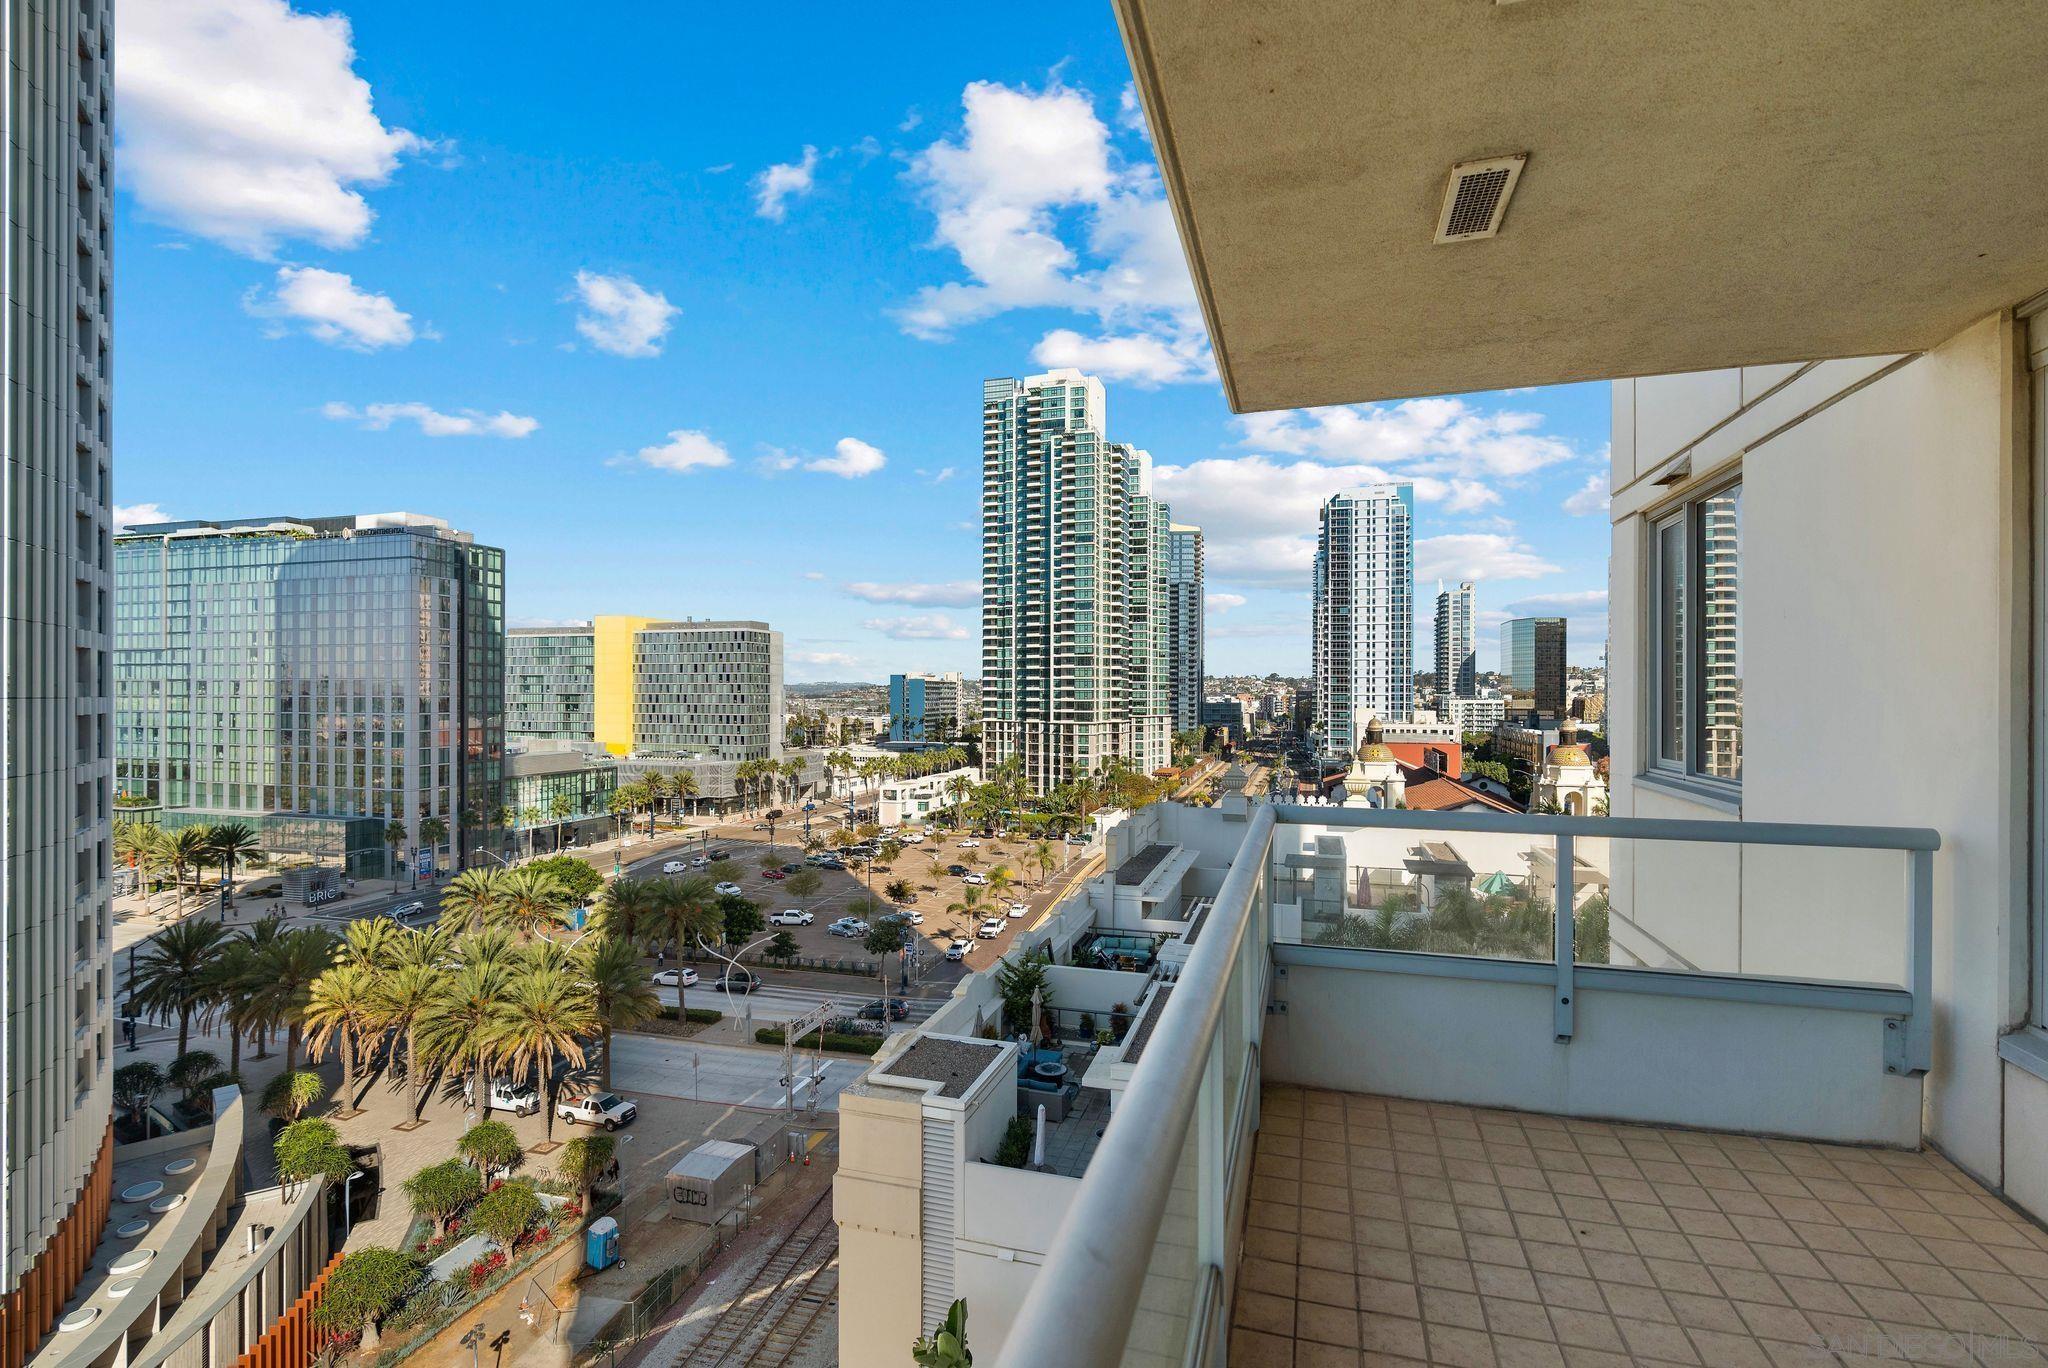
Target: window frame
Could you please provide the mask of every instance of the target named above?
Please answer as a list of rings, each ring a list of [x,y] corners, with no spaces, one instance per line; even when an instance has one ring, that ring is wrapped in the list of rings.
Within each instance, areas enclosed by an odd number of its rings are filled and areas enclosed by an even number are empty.
[[[1719,804],[1739,806],[1743,781],[1704,770],[1706,656],[1704,630],[1706,598],[1704,538],[1701,532],[1705,507],[1713,500],[1744,484],[1740,464],[1689,490],[1681,498],[1645,514],[1646,538],[1643,619],[1648,652],[1644,686],[1643,762],[1639,767],[1640,777],[1685,790]],[[1666,538],[1676,527],[1683,573],[1679,639],[1682,656],[1677,736],[1679,755],[1667,756],[1664,741],[1670,730],[1666,706],[1666,665],[1669,657],[1665,618]],[[1742,562],[1738,556],[1736,567],[1736,604],[1739,624],[1742,602]]]

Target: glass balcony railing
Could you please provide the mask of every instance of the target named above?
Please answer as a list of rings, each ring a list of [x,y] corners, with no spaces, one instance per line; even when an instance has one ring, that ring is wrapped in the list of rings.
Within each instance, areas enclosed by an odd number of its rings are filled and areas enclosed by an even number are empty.
[[[1065,1217],[1000,1348],[1001,1365],[1222,1364],[1262,1085],[1334,1060],[1373,1082],[1373,1053],[1416,1055],[1444,1099],[1503,1107],[1542,1093],[1514,1072],[1542,1059],[1580,1088],[1555,1054],[1582,1032],[1580,994],[1598,1001],[1606,1036],[1585,1043],[1594,1112],[1634,1078],[1708,1068],[1664,1093],[1642,1087],[1641,1107],[1685,1113],[1645,1121],[1764,1131],[1746,1105],[1808,1107],[1918,1126],[1918,1076],[1931,1066],[1933,832],[1919,829],[1411,811],[1256,804],[1233,825],[1205,831],[1243,832],[1233,856],[1211,841],[1197,858],[1212,869],[1228,864],[1177,978],[1130,1034],[1143,1047]],[[1820,1048],[1789,1044],[1766,1081],[1737,1056],[1780,1033],[1794,1041],[1822,1018],[1851,1023]],[[1406,1018],[1372,1015],[1406,993]],[[1730,1059],[1705,1058],[1731,1028]]]

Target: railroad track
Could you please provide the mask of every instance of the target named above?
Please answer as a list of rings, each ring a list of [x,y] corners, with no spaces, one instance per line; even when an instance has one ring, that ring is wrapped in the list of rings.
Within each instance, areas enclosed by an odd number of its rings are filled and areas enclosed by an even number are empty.
[[[838,1264],[836,1247],[825,1261],[816,1265],[805,1277],[786,1313],[771,1324],[748,1363],[762,1368],[778,1368],[791,1362],[810,1342],[827,1310],[835,1305],[838,1291]]]
[[[752,1276],[748,1287],[722,1312],[704,1336],[688,1352],[686,1362],[711,1368],[764,1361],[757,1356],[773,1339],[781,1356],[767,1361],[780,1363],[794,1353],[822,1311],[822,1303],[804,1300],[818,1288],[822,1271],[831,1266],[830,1286],[822,1292],[825,1303],[836,1295],[838,1232],[829,1207],[830,1189],[826,1188]],[[793,1336],[780,1334],[785,1321],[793,1317],[800,1323]]]

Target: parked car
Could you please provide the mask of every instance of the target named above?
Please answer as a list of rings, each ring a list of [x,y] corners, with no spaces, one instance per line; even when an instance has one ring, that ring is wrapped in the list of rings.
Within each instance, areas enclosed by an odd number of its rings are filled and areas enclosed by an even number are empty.
[[[730,974],[709,983],[708,987],[713,991],[744,994],[751,993],[763,986],[762,981],[758,976],[743,972],[739,974]]]
[[[616,1130],[621,1126],[631,1122],[637,1115],[637,1104],[611,1093],[595,1093],[563,1099],[556,1107],[557,1117],[568,1122],[602,1126],[607,1130]]]
[[[960,876],[964,884],[979,886],[987,884],[987,877],[977,872],[969,872]]]
[[[704,851],[701,857],[707,863],[729,858],[729,853],[724,848]]]
[[[903,908],[892,914],[894,919],[900,919],[912,925],[922,925],[924,921],[923,913]]]
[[[758,831],[766,831],[771,829],[769,823],[764,822],[754,823],[752,829]]]
[[[740,896],[743,892],[739,884],[727,881],[718,883],[715,887],[715,892],[721,896]]]
[[[837,871],[844,871],[847,867],[841,860],[831,857],[825,857],[817,861],[817,867]]]
[[[991,917],[983,922],[975,931],[976,938],[991,939],[998,937],[1007,927],[1007,920],[1000,917]]]
[[[784,864],[780,867],[780,872],[786,875],[794,874],[800,871],[803,866],[801,864],[792,862]]]
[[[762,877],[767,880],[772,881],[781,881],[787,877],[780,869],[771,869],[763,871]]]
[[[508,1079],[494,1079],[490,1089],[490,1105],[492,1109],[507,1111],[523,1116],[537,1113],[541,1104],[537,1090],[531,1085],[520,1084]]]
[[[902,1021],[908,1018],[908,1005],[906,1000],[899,998],[891,998],[886,1000],[876,1000],[868,1003],[861,1008],[858,1014],[860,1018],[868,1020],[883,1020]]]
[[[956,962],[963,961],[973,948],[973,942],[957,938],[950,942],[944,956],[947,960]]]
[[[904,844],[914,845],[923,843],[926,838],[922,832],[909,832],[897,838]]]
[[[707,856],[700,854],[689,861],[690,868],[705,868],[711,863],[711,859]]]
[[[905,904],[915,903],[918,899],[918,893],[914,890],[906,890],[901,902]]]
[[[1013,902],[1009,908],[1009,915],[1012,919],[1025,917],[1029,910],[1028,904],[1021,902]]]
[[[784,926],[800,926],[813,924],[815,918],[811,912],[799,909],[789,908],[771,914],[767,919],[769,923]]]
[[[870,928],[866,921],[850,918],[843,918],[832,923],[827,927],[830,935],[851,938],[861,938],[866,936]]]
[[[662,873],[668,875],[676,875],[686,873],[688,866],[683,860],[671,860],[664,863],[662,867]]]
[[[946,874],[955,877],[964,877],[972,872],[966,865],[956,863],[947,867]]]
[[[693,987],[699,983],[699,975],[695,969],[687,967],[660,970],[653,975],[652,982],[658,986],[681,987]]]
[[[970,838],[957,841],[957,847],[963,849],[969,849],[978,848],[981,844],[980,839]]]

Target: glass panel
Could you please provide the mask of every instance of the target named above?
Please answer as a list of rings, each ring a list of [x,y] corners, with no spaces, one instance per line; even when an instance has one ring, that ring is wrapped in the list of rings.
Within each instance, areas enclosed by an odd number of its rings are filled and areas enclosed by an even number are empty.
[[[1195,1107],[1180,1151],[1173,1158],[1173,1181],[1140,1292],[1122,1362],[1144,1368],[1179,1368],[1185,1362],[1200,1276],[1198,1198],[1203,1186],[1199,1175],[1200,1119],[1210,1102],[1206,1087]],[[1076,1210],[1069,1219],[1082,1215]]]
[[[1742,486],[1737,484],[1706,498],[1698,505],[1701,595],[1701,723],[1700,768],[1703,773],[1729,780],[1740,779],[1742,754],[1742,646],[1739,585]]]
[[[1357,949],[1384,949],[1527,960],[1552,958],[1556,846],[1550,836],[1360,827],[1321,828],[1290,823],[1277,832],[1271,864],[1274,940]],[[1605,842],[1581,841],[1578,857],[1582,867],[1595,855],[1604,860]],[[1587,875],[1606,878],[1604,863]]]
[[[1682,519],[1673,519],[1657,529],[1655,554],[1656,584],[1658,697],[1656,707],[1659,758],[1666,763],[1684,765],[1685,619],[1686,587],[1685,525]]]

